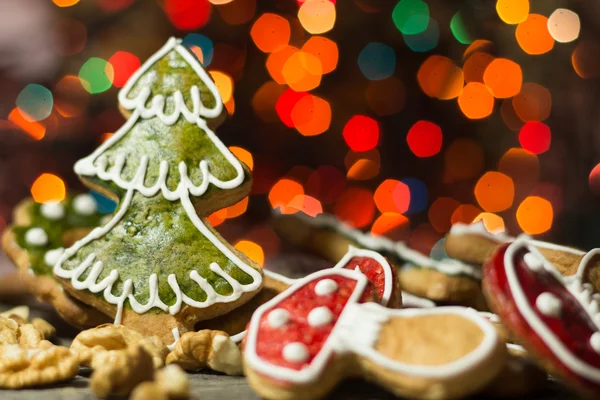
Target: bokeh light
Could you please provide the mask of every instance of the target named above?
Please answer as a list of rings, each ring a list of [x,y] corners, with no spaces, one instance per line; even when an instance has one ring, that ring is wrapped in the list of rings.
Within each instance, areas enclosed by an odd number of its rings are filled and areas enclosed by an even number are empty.
[[[301,212],[305,214],[310,216],[315,217],[323,212],[322,205],[320,201],[315,198],[311,196],[305,195],[297,195],[289,202],[287,208],[293,210],[296,212]]]
[[[563,208],[563,196],[561,187],[556,184],[547,182],[540,182],[530,191],[529,195],[541,197],[549,201],[552,205],[555,214],[559,214]]]
[[[399,181],[391,179],[385,179],[377,188],[374,195],[374,200],[378,210],[382,213],[403,213],[407,211],[410,204],[410,190],[407,185]]]
[[[409,187],[410,197],[410,204],[408,210],[404,213],[407,215],[411,215],[416,214],[426,209],[428,202],[428,190],[426,184],[418,178],[409,177],[409,178],[400,179],[402,180],[400,181]]]
[[[47,118],[52,112],[54,102],[52,92],[42,85],[34,84],[27,84],[19,93],[16,99],[16,104],[23,117],[31,121],[40,121]]]
[[[444,233],[448,231],[452,225],[451,218],[455,210],[460,206],[459,202],[449,197],[438,197],[432,204],[429,209],[428,214],[429,221],[431,225],[437,232]]]
[[[532,153],[537,154],[541,154],[545,152],[549,149],[551,142],[551,132],[549,127],[542,122],[530,121],[525,124],[521,129],[519,135],[519,141],[522,147]]]
[[[580,20],[577,14],[570,10],[562,8],[557,8],[550,16],[548,20],[548,31],[554,40],[560,43],[567,43],[576,40],[579,36],[581,26],[580,25]]]
[[[514,199],[514,187],[513,180],[508,176],[502,173],[493,171],[488,171],[478,181],[475,187],[474,193],[478,203],[485,211],[492,212],[496,212],[503,211],[511,207]]]
[[[262,267],[264,264],[264,252],[261,246],[251,241],[247,240],[239,240],[234,246],[237,250],[245,254],[249,259],[253,261],[257,264]]]
[[[522,85],[522,74],[521,67],[516,63],[514,61],[503,58],[496,58],[486,67],[483,78],[485,84],[496,98],[507,98],[512,97],[519,93]]]
[[[513,99],[506,99],[502,101],[500,109],[500,114],[505,125],[512,131],[516,132],[520,130],[524,123],[521,119],[517,114],[513,106]]]
[[[201,34],[195,33],[188,33],[184,38],[181,44],[189,48],[202,64],[205,67],[209,67],[211,63],[214,55],[214,45],[211,39]]]
[[[276,182],[271,189],[268,195],[269,201],[273,209],[280,208],[282,213],[287,213],[287,206],[292,199],[298,195],[304,194],[304,190],[301,184],[293,180],[284,178]]]
[[[78,3],[80,1],[78,0],[52,0],[54,4],[58,6],[59,7],[67,7],[72,6]]]
[[[424,93],[431,97],[446,100],[458,97],[463,88],[464,78],[462,71],[453,61],[446,57],[436,55],[432,55],[424,61],[418,71],[417,78],[420,86]]]
[[[455,13],[450,22],[450,28],[452,33],[458,42],[462,44],[469,44],[472,42],[472,38],[471,38],[463,20],[461,12]]]
[[[426,29],[419,33],[413,35],[403,34],[403,37],[406,44],[412,51],[417,52],[425,52],[429,51],[433,49],[438,45],[440,32],[439,31],[439,25],[437,21],[433,19],[430,19]]]
[[[597,42],[589,40],[579,40],[575,49],[572,54],[571,60],[575,71],[581,78],[587,79],[595,77],[600,75],[600,46]]]
[[[31,187],[31,194],[34,200],[39,203],[45,203],[51,201],[61,201],[65,199],[66,193],[66,189],[64,181],[59,177],[50,173],[43,173],[34,181]]]
[[[282,122],[288,127],[294,127],[294,123],[291,116],[293,108],[298,101],[304,97],[309,95],[308,93],[302,92],[297,92],[291,89],[287,89],[286,91],[281,94],[275,105],[276,112]]]
[[[89,93],[94,94],[101,93],[111,88],[114,75],[112,65],[102,58],[92,57],[83,64],[79,72],[79,76],[82,85]]]
[[[374,178],[379,174],[381,163],[379,151],[374,149],[366,152],[355,152],[350,150],[345,158],[345,164],[348,171],[346,176],[350,180],[368,180]]]
[[[59,114],[68,118],[77,116],[83,113],[89,101],[90,95],[83,87],[79,78],[72,75],[67,75],[60,79],[55,86],[54,89],[55,98],[54,105]]]
[[[427,28],[429,20],[429,9],[428,4],[420,0],[400,0],[396,5],[393,11],[392,16],[393,21],[399,31],[404,34],[409,35],[417,34],[422,32]]]
[[[451,216],[451,224],[461,223],[468,224],[472,223],[474,219],[482,213],[481,209],[471,204],[460,204],[454,211]]]
[[[318,135],[328,130],[331,122],[331,108],[328,102],[320,97],[308,94],[308,95],[303,97],[296,102],[292,109],[291,116],[292,122],[297,130],[304,136],[313,136]]]
[[[337,44],[333,41],[325,37],[319,36],[312,36],[302,47],[302,51],[313,55],[319,59],[321,63],[322,73],[325,74],[332,72],[337,66],[339,54]]]
[[[528,196],[522,201],[517,210],[516,215],[520,227],[526,234],[540,234],[546,232],[551,228],[553,220],[553,211],[552,204],[545,199],[535,196]]]
[[[284,18],[278,15],[270,13],[264,13],[255,21],[251,29],[250,34],[256,46],[263,52],[268,53],[279,50],[286,46],[290,40],[291,30],[289,22]]]
[[[487,117],[492,113],[494,105],[494,98],[492,93],[488,87],[483,84],[476,82],[469,82],[464,88],[458,98],[458,102],[460,109],[467,118],[472,119],[481,119]]]
[[[503,218],[493,213],[483,212],[474,219],[473,222],[477,222],[482,221],[486,230],[491,233],[497,234],[505,232],[505,224]]]
[[[377,146],[380,134],[379,126],[378,122],[373,119],[363,115],[355,115],[345,124],[343,131],[343,136],[348,146],[354,151],[361,152],[370,150]]]
[[[127,81],[140,66],[141,64],[139,58],[129,52],[121,51],[117,51],[108,60],[110,67],[107,64],[107,68],[112,68],[114,75],[112,83],[115,87],[121,88],[125,85]],[[107,76],[111,73],[109,69]]]
[[[600,197],[600,163],[594,167],[590,173],[588,180],[589,185],[590,189],[595,196]]]
[[[235,204],[231,206],[225,208],[219,211],[225,212],[226,219],[230,219],[238,217],[244,214],[247,210],[249,202],[249,197],[247,196]]]
[[[430,157],[437,154],[441,149],[443,137],[441,128],[436,124],[429,121],[422,120],[415,123],[409,130],[406,139],[410,150],[418,157]]]
[[[472,55],[477,52],[488,53],[492,53],[494,48],[494,44],[489,40],[477,39],[470,44],[464,52],[463,56],[463,60],[467,59]]]
[[[286,88],[285,86],[273,81],[266,81],[254,94],[251,101],[252,108],[261,119],[266,122],[276,122],[278,118],[275,106],[281,95],[285,92]],[[289,112],[290,123],[294,124],[291,120],[291,113],[292,107]]]
[[[371,42],[366,45],[359,54],[358,61],[359,68],[365,77],[370,80],[380,80],[388,78],[394,74],[396,62],[396,56],[394,50],[389,46],[385,44],[377,42]]]
[[[546,119],[550,116],[552,102],[550,90],[538,84],[529,82],[523,84],[520,92],[512,100],[513,107],[517,115],[523,122],[534,121],[542,121]]]
[[[285,63],[282,70],[282,74],[286,84],[292,89],[298,92],[309,91],[319,86],[323,72],[320,60],[312,54],[301,51],[299,51],[292,54]]]
[[[538,181],[540,173],[540,165],[538,157],[534,154],[522,148],[511,148],[502,156],[498,164],[498,170],[503,173],[512,178],[515,184],[534,184]]]
[[[215,84],[221,96],[223,103],[228,103],[232,99],[233,93],[233,81],[231,77],[221,71],[211,70],[209,73]],[[229,113],[232,114],[232,112]]]
[[[463,66],[463,70],[464,78],[467,83],[472,82],[477,82],[484,83],[484,74],[488,65],[494,60],[494,56],[484,52],[474,52],[466,61]]]
[[[252,154],[247,150],[243,148],[235,146],[230,146],[229,149],[233,154],[247,166],[252,171],[254,167],[254,162]]]
[[[372,81],[369,82],[365,91],[365,96],[368,106],[379,116],[383,116],[392,115],[401,111],[406,106],[406,89],[402,81],[396,77],[393,76],[384,80]]]
[[[18,108],[15,108],[9,113],[8,120],[20,128],[27,134],[36,140],[40,140],[44,138],[46,133],[46,127],[42,124],[35,121],[31,121],[30,117],[25,117],[19,110]]]
[[[465,138],[457,138],[447,148],[444,155],[444,159],[445,181],[452,182],[471,179],[479,175],[484,167],[484,155],[482,147],[478,143],[471,139]]]
[[[334,4],[328,0],[306,0],[300,7],[298,13],[298,18],[304,29],[311,34],[321,34],[327,32],[333,28],[336,18],[336,9]]]
[[[338,219],[356,228],[363,228],[370,224],[374,217],[375,213],[375,204],[373,198],[373,194],[369,189],[358,187],[349,187],[339,198],[334,207],[334,213]]]
[[[520,23],[519,24],[515,32],[516,38],[518,43],[525,53],[532,55],[539,55],[549,52],[554,47],[554,40],[548,30],[548,18],[542,15],[536,14],[529,14],[526,20]]]
[[[529,0],[498,0],[496,4],[496,10],[500,19],[504,22],[508,24],[517,24],[522,22],[526,20],[529,13],[530,7]]]
[[[285,47],[277,51],[272,52],[267,59],[266,66],[268,71],[271,76],[277,83],[282,84],[286,84],[285,78],[283,75],[283,68],[285,64],[291,56],[299,51],[296,47],[290,46],[285,46]]]
[[[168,18],[175,27],[180,30],[191,31],[203,27],[209,20],[211,12],[211,4],[206,0],[165,0],[163,6]]]
[[[371,228],[371,234],[375,236],[383,235],[392,232],[394,232],[400,229],[404,230],[408,230],[410,226],[408,218],[402,215],[397,213],[390,212],[388,213],[384,213],[377,218],[373,224]]]

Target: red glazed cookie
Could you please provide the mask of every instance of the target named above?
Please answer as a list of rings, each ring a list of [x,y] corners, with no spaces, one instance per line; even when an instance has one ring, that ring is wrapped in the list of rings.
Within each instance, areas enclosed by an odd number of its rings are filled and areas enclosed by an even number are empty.
[[[561,378],[576,390],[585,395],[600,395],[600,317],[598,305],[598,294],[593,294],[592,285],[583,282],[591,261],[598,252],[594,250],[583,257],[577,271],[573,276],[563,277],[533,244],[525,239],[519,239],[511,244],[502,246],[484,266],[484,289],[491,306],[499,315],[506,326],[549,373]]]

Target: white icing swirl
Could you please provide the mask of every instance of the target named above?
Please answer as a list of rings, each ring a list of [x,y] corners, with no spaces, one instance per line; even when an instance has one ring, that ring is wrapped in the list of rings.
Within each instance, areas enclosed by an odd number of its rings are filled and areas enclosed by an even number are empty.
[[[298,342],[293,342],[285,345],[282,354],[284,359],[289,362],[294,363],[303,363],[307,361],[309,357],[309,352],[307,347],[305,344]]]
[[[65,215],[65,211],[64,206],[59,202],[55,201],[51,201],[45,203],[41,205],[40,210],[41,215],[46,218],[50,220],[55,221],[62,219]]]
[[[58,248],[47,251],[44,256],[44,260],[45,264],[49,267],[54,267],[62,255],[64,251],[65,250],[61,247],[62,248]]]
[[[328,307],[323,306],[312,309],[307,317],[308,323],[311,327],[320,327],[331,324],[333,322],[334,316]]]
[[[590,344],[593,349],[596,353],[600,354],[600,332],[595,332],[590,338]]]
[[[25,240],[27,244],[31,246],[42,247],[48,245],[48,235],[43,229],[38,227],[34,227],[29,229],[25,234]]]
[[[536,306],[539,311],[544,315],[550,317],[559,317],[561,313],[562,302],[557,296],[553,294],[548,292],[544,292],[539,295],[536,300]]]
[[[97,204],[95,199],[91,195],[87,194],[81,194],[76,196],[73,200],[73,207],[76,212],[81,215],[86,216],[91,216],[97,212]]]
[[[315,285],[315,293],[320,296],[323,296],[332,294],[337,291],[338,287],[338,285],[334,280],[330,279],[324,279],[320,281]]]
[[[524,261],[530,270],[535,271],[541,270],[543,267],[543,261],[534,254],[530,252],[529,252],[524,255]]]
[[[274,328],[281,328],[289,322],[289,312],[284,309],[275,309],[270,312],[267,317],[267,320],[270,326]]]

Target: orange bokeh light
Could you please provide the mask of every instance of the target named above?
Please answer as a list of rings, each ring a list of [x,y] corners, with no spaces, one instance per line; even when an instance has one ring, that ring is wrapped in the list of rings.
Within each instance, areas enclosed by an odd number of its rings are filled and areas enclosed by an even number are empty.
[[[229,149],[235,156],[245,164],[246,164],[251,171],[252,171],[254,166],[254,162],[252,154],[247,150],[243,148],[235,146],[230,146]]]
[[[477,82],[484,83],[484,73],[488,65],[494,60],[494,56],[484,52],[475,52],[466,61],[463,66],[463,71],[465,80],[467,83],[472,82]]]
[[[219,211],[224,211],[226,214],[226,218],[228,219],[235,218],[245,213],[247,210],[249,202],[249,197],[247,196],[235,204],[224,209]]]
[[[511,148],[503,155],[499,162],[498,167],[499,171],[511,177],[515,183],[522,184],[534,184],[538,181],[540,173],[540,165],[538,157],[534,154],[521,148]]]
[[[404,228],[408,229],[409,225],[409,219],[399,213],[389,213],[384,213],[377,218],[373,224],[371,228],[371,232],[373,236],[383,235],[389,232],[395,231],[399,228]]]
[[[523,83],[521,90],[512,100],[512,104],[516,114],[523,122],[534,121],[542,121],[546,119],[550,116],[552,102],[550,90],[536,83]]]
[[[337,44],[333,41],[325,37],[319,36],[312,36],[302,47],[302,51],[313,55],[321,61],[322,73],[325,74],[332,72],[337,66],[339,54]]]
[[[530,7],[529,0],[498,0],[496,4],[496,9],[498,14],[502,21],[508,24],[517,24],[522,22],[526,20],[529,13]]]
[[[505,124],[510,130],[515,131],[519,131],[522,127],[524,123],[519,117],[514,109],[513,104],[513,99],[506,99],[502,101],[500,109],[500,114]]]
[[[485,211],[492,212],[497,212],[506,210],[511,206],[514,200],[514,184],[512,179],[508,176],[502,173],[493,171],[489,171],[482,176],[477,183],[474,190],[475,196],[479,204]]]
[[[66,188],[63,180],[59,177],[53,174],[47,173],[43,173],[33,182],[31,189],[31,194],[34,200],[39,203],[45,203],[51,201],[61,201],[65,199],[66,193]]]
[[[24,117],[21,111],[17,107],[9,113],[8,120],[15,124],[30,136],[36,140],[40,140],[44,138],[46,131],[46,127],[42,124],[38,122],[33,121],[29,118]]]
[[[301,98],[294,106],[291,113],[291,119],[296,129],[304,136],[313,136],[321,134],[327,130],[328,130],[331,122],[331,107],[327,101],[317,96],[312,95],[308,95]]]
[[[284,18],[278,15],[270,13],[264,13],[255,21],[251,29],[250,34],[257,47],[263,52],[268,53],[279,50],[286,46],[290,39],[291,31],[289,22]]]
[[[249,259],[253,261],[257,264],[262,267],[264,264],[264,252],[261,246],[251,241],[247,240],[241,240],[236,243],[234,247],[239,251],[245,254]]]
[[[53,91],[55,98],[54,105],[59,114],[68,118],[80,115],[84,110],[90,98],[90,94],[82,86],[79,77],[71,75],[66,75],[56,84]]]
[[[327,32],[333,28],[336,20],[336,9],[334,4],[329,0],[306,0],[300,7],[298,13],[298,18],[304,29],[309,33],[315,35]]]
[[[298,195],[304,195],[304,190],[302,185],[295,181],[288,179],[283,178],[279,180],[271,189],[268,196],[269,201],[273,209],[275,209],[279,207],[282,213],[286,213],[286,208],[288,204],[292,199]]]
[[[320,201],[313,197],[308,195],[297,195],[289,202],[287,207],[289,212],[290,209],[303,212],[305,214],[314,217],[322,213],[323,211],[322,206]]]
[[[266,122],[275,122],[279,120],[275,107],[277,101],[286,89],[285,86],[273,81],[268,81],[261,86],[255,93],[251,101],[252,108],[261,119]]]
[[[456,209],[460,206],[459,202],[449,197],[440,197],[435,200],[430,207],[428,213],[429,222],[437,232],[444,233],[450,229],[452,223],[451,218]]]
[[[290,88],[297,92],[302,92],[309,91],[320,85],[322,74],[322,67],[319,58],[309,53],[299,51],[294,53],[288,58],[283,67],[282,72],[285,82]]]
[[[540,234],[546,232],[551,228],[553,220],[553,208],[551,203],[545,199],[537,196],[528,196],[522,201],[517,210],[516,215],[520,227],[526,234]]]
[[[483,84],[476,82],[470,82],[465,86],[458,99],[459,106],[464,115],[470,119],[481,119],[487,117],[492,113],[494,105],[494,97],[490,89]]]
[[[600,45],[596,42],[589,40],[579,40],[575,49],[572,54],[571,59],[575,72],[582,78],[586,79],[595,77],[600,75]]]
[[[233,93],[233,82],[232,78],[228,75],[220,71],[211,70],[209,73],[215,84],[221,96],[222,100],[224,104],[228,103],[232,99]],[[234,114],[231,111],[230,114]]]
[[[365,98],[370,108],[379,116],[385,116],[394,114],[399,112],[405,107],[406,101],[406,90],[404,85],[401,80],[394,76],[381,80],[369,81],[367,88],[365,91]]]
[[[452,214],[451,219],[451,224],[462,223],[469,224],[473,222],[474,219],[482,213],[481,209],[471,204],[462,204],[456,208]]]
[[[367,189],[359,187],[350,187],[339,197],[334,208],[334,213],[338,219],[347,223],[356,228],[361,228],[370,224],[374,217],[375,213],[375,204],[373,200],[373,193]]]
[[[268,57],[266,62],[266,66],[268,71],[271,76],[277,83],[281,84],[285,84],[285,78],[283,74],[283,68],[285,64],[291,56],[300,50],[293,46],[286,46],[280,50],[271,53]]]
[[[407,211],[410,203],[410,191],[407,185],[397,180],[387,179],[381,183],[376,190],[374,196],[374,200],[377,207],[381,213],[403,213]]]
[[[472,55],[477,52],[491,53],[493,49],[494,45],[491,41],[481,39],[477,39],[471,43],[465,51],[463,55],[463,59],[466,60]]]
[[[431,97],[446,100],[456,98],[462,92],[464,81],[463,71],[449,58],[437,55],[432,55],[426,60],[422,64],[417,74],[417,78],[420,86],[424,93]]]
[[[516,63],[514,61],[503,58],[496,58],[486,67],[483,78],[485,85],[490,89],[496,98],[506,98],[514,96],[519,93],[522,83],[522,74],[521,67]]]
[[[452,182],[470,179],[478,175],[482,170],[484,166],[484,157],[483,150],[479,144],[471,139],[463,138],[456,138],[446,150],[444,155],[445,179],[448,182]]]
[[[477,222],[482,221],[486,230],[491,233],[497,234],[498,233],[505,233],[505,224],[503,218],[495,214],[487,212],[483,212],[474,219],[473,222]]]
[[[526,20],[520,23],[519,24],[515,32],[516,38],[518,43],[525,53],[532,55],[539,55],[549,52],[554,47],[554,40],[548,30],[548,18],[542,15],[536,14],[529,14]]]

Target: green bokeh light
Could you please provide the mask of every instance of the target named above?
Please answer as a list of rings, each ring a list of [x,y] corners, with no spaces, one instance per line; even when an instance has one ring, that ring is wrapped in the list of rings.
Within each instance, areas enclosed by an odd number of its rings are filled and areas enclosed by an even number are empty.
[[[82,86],[91,94],[101,93],[109,89],[112,85],[114,74],[112,65],[105,60],[100,58],[92,57],[84,63],[79,72],[79,76]]]
[[[40,121],[45,119],[51,114],[53,106],[53,96],[50,90],[43,86],[36,84],[29,84],[21,90],[16,100],[16,104],[25,118],[32,121]]]
[[[473,41],[469,34],[467,29],[465,25],[460,12],[457,12],[453,17],[450,22],[450,28],[456,40],[463,44],[469,44]]]
[[[392,18],[397,28],[405,35],[414,35],[422,32],[427,28],[429,21],[429,9],[428,4],[420,0],[401,0],[395,7],[392,14]]]

